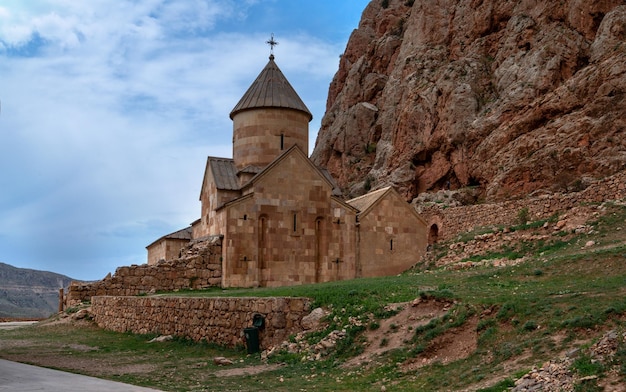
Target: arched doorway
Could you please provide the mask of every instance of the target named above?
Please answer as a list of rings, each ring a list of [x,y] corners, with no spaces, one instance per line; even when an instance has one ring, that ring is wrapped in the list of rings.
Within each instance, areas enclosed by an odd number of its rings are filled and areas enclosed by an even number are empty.
[[[437,225],[438,224],[432,224],[429,229],[428,238],[428,244],[431,245],[437,243],[439,235],[439,229]]]

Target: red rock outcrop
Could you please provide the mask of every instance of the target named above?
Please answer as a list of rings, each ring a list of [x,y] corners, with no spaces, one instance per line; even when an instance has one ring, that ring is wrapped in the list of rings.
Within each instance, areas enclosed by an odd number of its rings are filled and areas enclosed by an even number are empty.
[[[451,187],[480,186],[490,200],[524,195],[538,190],[565,191],[582,187],[588,179],[613,174],[626,168],[626,2],[622,0],[566,0],[557,2],[525,0],[372,0],[364,11],[358,28],[352,34],[330,87],[325,114],[312,157],[316,164],[327,167],[347,194],[358,195],[371,188],[394,184],[409,200],[421,192]]]

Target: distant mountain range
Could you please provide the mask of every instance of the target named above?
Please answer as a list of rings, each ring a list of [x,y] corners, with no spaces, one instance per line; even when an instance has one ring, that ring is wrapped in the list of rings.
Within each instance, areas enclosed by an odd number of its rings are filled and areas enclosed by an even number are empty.
[[[59,297],[59,289],[68,287],[70,282],[75,279],[59,274],[50,272],[18,268],[0,262],[0,319],[7,318],[46,318],[58,311]]]

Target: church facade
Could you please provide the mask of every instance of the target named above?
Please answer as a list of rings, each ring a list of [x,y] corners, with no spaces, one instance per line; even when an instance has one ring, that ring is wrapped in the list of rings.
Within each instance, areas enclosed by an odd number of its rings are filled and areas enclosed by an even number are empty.
[[[257,287],[295,285],[366,277],[398,274],[416,264],[425,252],[427,244],[427,224],[404,199],[391,187],[377,190],[352,200],[344,200],[331,175],[324,169],[317,167],[308,157],[308,126],[312,115],[276,64],[272,54],[267,64],[230,114],[233,124],[233,158],[208,157],[200,195],[201,217],[188,228],[163,236],[147,247],[149,265],[176,258],[183,246],[191,241],[220,236],[222,245],[222,287]]]

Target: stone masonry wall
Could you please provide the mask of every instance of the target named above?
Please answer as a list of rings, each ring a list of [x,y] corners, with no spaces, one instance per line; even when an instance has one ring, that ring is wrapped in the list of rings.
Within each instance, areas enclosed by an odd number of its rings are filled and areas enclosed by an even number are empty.
[[[253,315],[260,314],[265,318],[265,327],[259,331],[260,347],[265,348],[276,345],[287,339],[289,335],[302,330],[301,319],[308,314],[311,300],[307,298],[249,298],[144,297],[98,296],[92,298],[92,314],[97,325],[108,330],[141,334],[152,333],[187,337],[195,341],[205,341],[233,347],[244,344],[243,337],[243,329],[252,326]]]
[[[171,291],[183,289],[197,289],[221,286],[222,269],[221,258],[221,239],[217,237],[212,237],[202,241],[195,241],[182,250],[182,258],[150,265],[146,264],[118,267],[113,276],[109,275],[102,280],[90,283],[78,282],[72,282],[65,297],[65,307],[71,307],[80,302],[89,301],[95,296],[129,296],[143,294],[156,291]]]
[[[461,233],[471,231],[475,228],[492,225],[508,225],[517,224],[520,211],[524,208],[528,209],[528,215],[530,220],[546,219],[557,213],[562,213],[582,203],[595,203],[613,200],[621,200],[626,198],[626,170],[610,177],[595,182],[582,191],[563,194],[554,194],[490,204],[483,204],[445,208],[437,204],[424,206],[417,205],[416,208],[419,214],[428,222],[428,227],[437,224],[438,240],[448,240]]]

